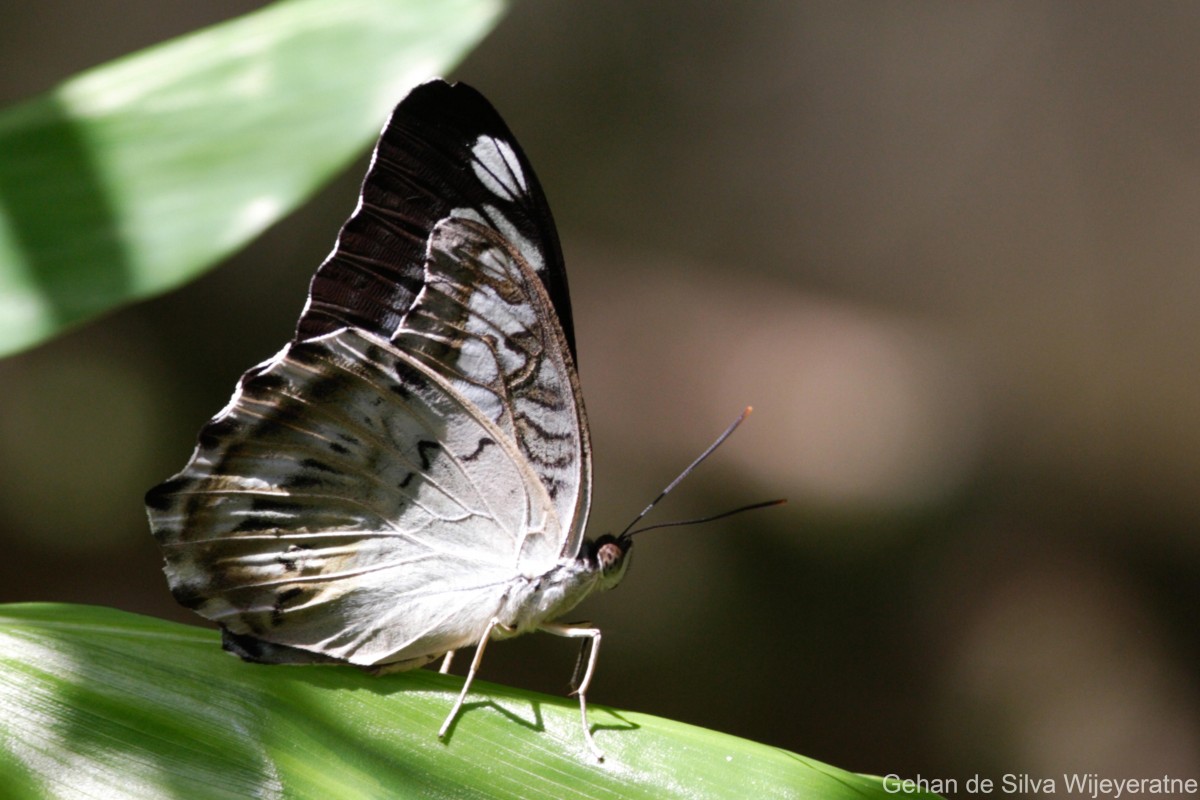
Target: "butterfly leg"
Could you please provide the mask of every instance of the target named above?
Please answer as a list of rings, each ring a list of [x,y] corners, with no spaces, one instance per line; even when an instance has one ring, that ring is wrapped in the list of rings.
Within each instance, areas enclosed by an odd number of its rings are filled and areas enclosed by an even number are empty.
[[[456,651],[454,650],[448,650],[445,654],[441,665],[438,672],[442,674],[449,674],[451,664]]]
[[[580,703],[581,717],[585,741],[595,757],[600,761],[604,761],[604,754],[596,745],[592,736],[587,716],[586,694],[595,670],[601,638],[601,632],[598,628],[556,623],[549,623],[539,626],[542,631],[555,635],[570,638],[589,638],[591,647],[583,677],[578,686],[572,693],[578,696]]]
[[[460,694],[438,733],[438,739],[444,739],[452,723],[457,716],[459,712],[482,660],[483,654],[492,632],[496,627],[503,627],[498,618],[492,618],[485,629],[476,648],[475,654],[467,674]]]

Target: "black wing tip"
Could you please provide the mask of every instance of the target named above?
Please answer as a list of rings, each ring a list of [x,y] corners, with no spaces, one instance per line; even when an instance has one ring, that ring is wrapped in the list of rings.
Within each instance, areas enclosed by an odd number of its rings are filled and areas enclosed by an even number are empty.
[[[491,105],[481,93],[470,85],[460,81],[448,81],[441,77],[434,77],[413,87],[398,105],[402,105],[410,103],[416,106],[431,102],[444,103],[447,98],[453,98],[459,100],[481,101],[491,109]]]
[[[396,106],[389,121],[384,130],[384,136],[400,118],[420,119],[425,125],[441,119],[459,131],[471,131],[473,136],[482,133],[495,133],[511,141],[515,138],[501,116],[492,104],[479,90],[463,82],[449,82],[442,78],[433,78],[412,88],[409,92]]]

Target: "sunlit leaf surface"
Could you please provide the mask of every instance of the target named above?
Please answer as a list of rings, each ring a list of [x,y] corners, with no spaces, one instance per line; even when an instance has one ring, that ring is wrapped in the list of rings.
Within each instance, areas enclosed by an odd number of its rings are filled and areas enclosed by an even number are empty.
[[[0,112],[0,354],[30,346],[70,325],[129,301],[169,289],[220,261],[298,205],[374,140],[392,107],[412,85],[449,69],[493,26],[504,6],[502,0],[286,0],[232,21],[184,36],[78,75],[55,90]]]

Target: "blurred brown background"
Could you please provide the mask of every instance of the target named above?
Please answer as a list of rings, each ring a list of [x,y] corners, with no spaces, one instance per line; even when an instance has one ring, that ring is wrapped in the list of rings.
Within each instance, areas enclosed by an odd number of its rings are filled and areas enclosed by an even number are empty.
[[[1186,3],[814,3],[710,4],[525,1],[453,76],[482,88],[509,121],[541,175],[560,227],[572,282],[582,379],[593,427],[597,481],[592,533],[620,528],[747,403],[757,408],[747,425],[656,513],[665,521],[786,494],[790,505],[708,526],[647,534],[624,585],[583,609],[606,633],[593,701],[663,715],[768,742],[858,771],[931,776],[1097,771],[1108,777],[1200,776],[1200,657],[1196,589],[1200,568],[1200,340],[1195,319],[1200,302],[1200,7]],[[199,623],[170,599],[142,513],[141,493],[184,465],[200,424],[225,403],[240,372],[278,349],[290,334],[310,277],[354,203],[361,166],[216,272],[180,292],[119,313],[0,366],[0,601],[65,599]],[[0,9],[0,101],[25,98],[90,65],[254,7],[253,2],[52,1]],[[573,646],[549,637],[528,637],[489,649],[484,678],[560,694],[573,666]]]

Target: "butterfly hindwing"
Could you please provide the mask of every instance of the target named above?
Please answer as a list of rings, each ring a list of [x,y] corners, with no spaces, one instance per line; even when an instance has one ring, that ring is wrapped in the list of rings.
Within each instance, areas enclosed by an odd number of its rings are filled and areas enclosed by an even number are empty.
[[[479,629],[495,612],[500,588],[530,552],[549,549],[530,539],[545,537],[554,546],[562,535],[538,483],[506,438],[423,363],[368,333],[346,329],[290,346],[244,383],[231,405],[206,428],[189,467],[150,495],[152,523],[166,555],[168,577],[178,599],[232,631],[366,665],[463,646],[464,641],[447,641],[455,631]]]

